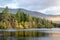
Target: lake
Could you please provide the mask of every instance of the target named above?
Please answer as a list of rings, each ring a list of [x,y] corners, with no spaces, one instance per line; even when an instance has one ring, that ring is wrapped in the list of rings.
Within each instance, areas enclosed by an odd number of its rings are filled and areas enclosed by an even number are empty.
[[[4,30],[0,29],[0,40],[60,40],[60,28],[45,28],[37,29],[33,28],[35,29],[6,29]]]

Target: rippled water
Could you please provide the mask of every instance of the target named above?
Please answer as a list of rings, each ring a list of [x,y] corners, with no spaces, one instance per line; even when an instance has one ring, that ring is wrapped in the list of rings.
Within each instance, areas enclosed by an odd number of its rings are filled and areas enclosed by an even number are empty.
[[[11,31],[13,30],[5,31],[0,31],[0,40],[60,40],[60,29],[58,28],[54,28],[50,29],[37,29],[37,32],[35,28],[35,32],[33,28],[33,31],[31,28],[31,31],[26,30],[24,31]]]

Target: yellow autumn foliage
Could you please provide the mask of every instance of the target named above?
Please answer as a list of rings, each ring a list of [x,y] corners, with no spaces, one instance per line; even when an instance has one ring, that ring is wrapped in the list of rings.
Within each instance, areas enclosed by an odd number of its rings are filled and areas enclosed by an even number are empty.
[[[18,23],[18,28],[17,26],[18,30],[20,28],[24,28],[22,24],[20,23]]]
[[[29,26],[28,22],[25,22],[24,26],[25,28],[29,28]]]

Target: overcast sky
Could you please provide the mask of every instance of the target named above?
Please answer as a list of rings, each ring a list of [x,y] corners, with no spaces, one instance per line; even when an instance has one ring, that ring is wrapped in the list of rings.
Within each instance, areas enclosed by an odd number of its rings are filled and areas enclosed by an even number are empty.
[[[0,0],[0,7],[4,7],[8,6],[10,8],[23,8],[29,10],[41,12],[46,14],[50,14],[57,15],[55,14],[59,15],[60,13],[60,0]]]

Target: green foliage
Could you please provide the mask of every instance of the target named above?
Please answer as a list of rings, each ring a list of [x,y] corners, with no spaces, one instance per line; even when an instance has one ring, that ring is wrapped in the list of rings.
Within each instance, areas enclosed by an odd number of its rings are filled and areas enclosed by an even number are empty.
[[[2,12],[2,17],[1,15],[2,21],[8,22],[6,21],[9,21],[11,16],[10,15],[8,7],[6,7]]]
[[[8,7],[6,7],[2,12],[1,14],[0,12],[0,28],[4,28],[2,27],[7,28],[17,28],[15,29],[22,28],[52,28],[58,26],[60,26],[60,25],[57,24],[57,25],[53,23],[48,21],[48,20],[40,18],[35,17],[27,14],[23,12],[23,11],[19,9],[16,14],[14,14],[10,13]],[[4,27],[3,25],[4,23]]]
[[[3,13],[4,13],[8,14],[9,12],[9,10],[7,6],[2,12]]]
[[[27,15],[23,13],[25,12],[23,12],[19,9],[16,14],[16,18],[19,22],[23,21],[27,21],[28,19],[27,20]]]

